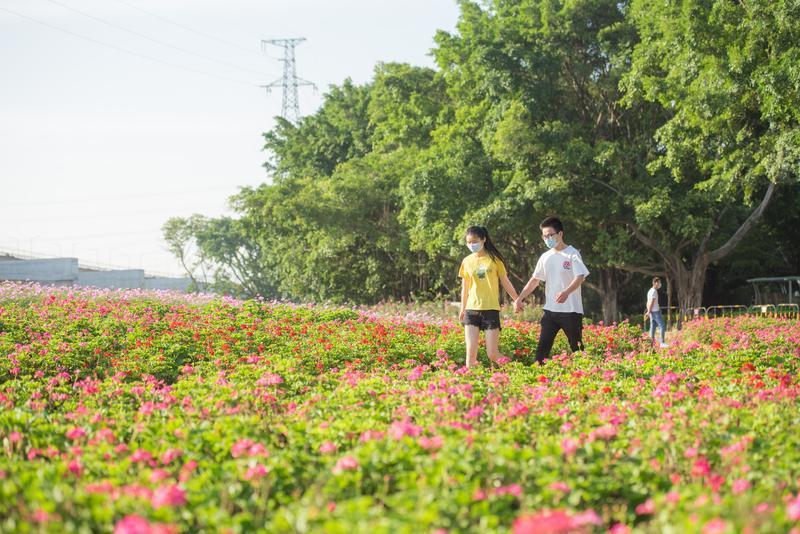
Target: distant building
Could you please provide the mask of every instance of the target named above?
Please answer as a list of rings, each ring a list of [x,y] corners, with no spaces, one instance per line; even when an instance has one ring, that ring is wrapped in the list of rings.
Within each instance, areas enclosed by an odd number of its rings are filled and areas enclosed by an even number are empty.
[[[78,286],[117,289],[166,289],[186,292],[191,284],[191,278],[185,277],[148,276],[143,269],[131,269],[105,270],[79,266],[78,258],[25,259],[0,253],[0,281],[25,281],[58,286]]]

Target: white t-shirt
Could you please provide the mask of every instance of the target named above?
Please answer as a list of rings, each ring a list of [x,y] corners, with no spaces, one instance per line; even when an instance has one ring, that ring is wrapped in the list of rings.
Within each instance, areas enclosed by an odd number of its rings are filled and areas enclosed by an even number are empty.
[[[580,286],[568,296],[564,303],[556,303],[556,295],[568,287],[573,281],[576,276],[588,276],[589,272],[584,263],[578,250],[570,245],[559,251],[554,248],[544,253],[539,259],[533,274],[534,278],[545,282],[545,302],[544,309],[555,312],[569,312],[583,314],[581,291]]]
[[[649,306],[651,300],[656,300],[650,311],[660,311],[658,300],[658,295],[657,291],[655,287],[651,287],[647,294],[647,306]]]

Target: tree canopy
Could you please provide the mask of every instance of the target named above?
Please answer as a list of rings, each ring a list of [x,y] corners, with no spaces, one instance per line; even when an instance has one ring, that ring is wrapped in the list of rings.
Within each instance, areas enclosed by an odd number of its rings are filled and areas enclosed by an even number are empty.
[[[536,223],[554,213],[566,223],[566,241],[581,249],[592,273],[586,282],[600,297],[606,321],[618,318],[618,301],[626,283],[644,275],[666,275],[684,308],[701,305],[708,268],[730,257],[747,236],[770,220],[775,242],[787,239],[769,210],[774,198],[794,198],[800,167],[800,4],[792,1],[732,0],[488,0],[461,2],[457,31],[435,35],[434,68],[389,63],[377,64],[372,81],[359,86],[348,80],[330,89],[317,112],[294,123],[281,119],[264,137],[270,181],[256,188],[244,188],[230,200],[239,217],[173,219],[165,227],[167,242],[190,270],[193,264],[185,259],[186,242],[193,241],[202,264],[212,266],[219,283],[242,294],[309,300],[371,302],[388,298],[429,298],[454,293],[466,226],[487,225],[516,283],[524,283],[543,248]]]

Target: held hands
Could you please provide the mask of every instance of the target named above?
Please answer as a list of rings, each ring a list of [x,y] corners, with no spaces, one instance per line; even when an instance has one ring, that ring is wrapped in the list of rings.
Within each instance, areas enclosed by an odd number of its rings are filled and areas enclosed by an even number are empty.
[[[524,306],[522,299],[518,297],[518,298],[514,300],[514,311],[515,313],[519,313],[523,310]]]

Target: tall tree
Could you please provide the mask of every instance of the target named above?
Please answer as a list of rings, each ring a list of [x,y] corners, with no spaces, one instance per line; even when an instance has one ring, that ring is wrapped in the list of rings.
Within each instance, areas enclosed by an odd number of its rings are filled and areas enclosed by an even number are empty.
[[[645,101],[659,104],[670,116],[657,132],[658,149],[648,168],[654,178],[650,187],[650,202],[643,202],[645,190],[638,193],[639,200],[633,200],[634,218],[626,223],[637,240],[660,256],[676,285],[681,308],[700,307],[707,266],[728,256],[755,226],[774,197],[775,187],[798,180],[800,165],[800,4],[793,1],[753,0],[741,1],[719,0],[633,0],[631,15],[642,39],[634,50],[631,69],[625,76],[626,102],[633,104]]]

